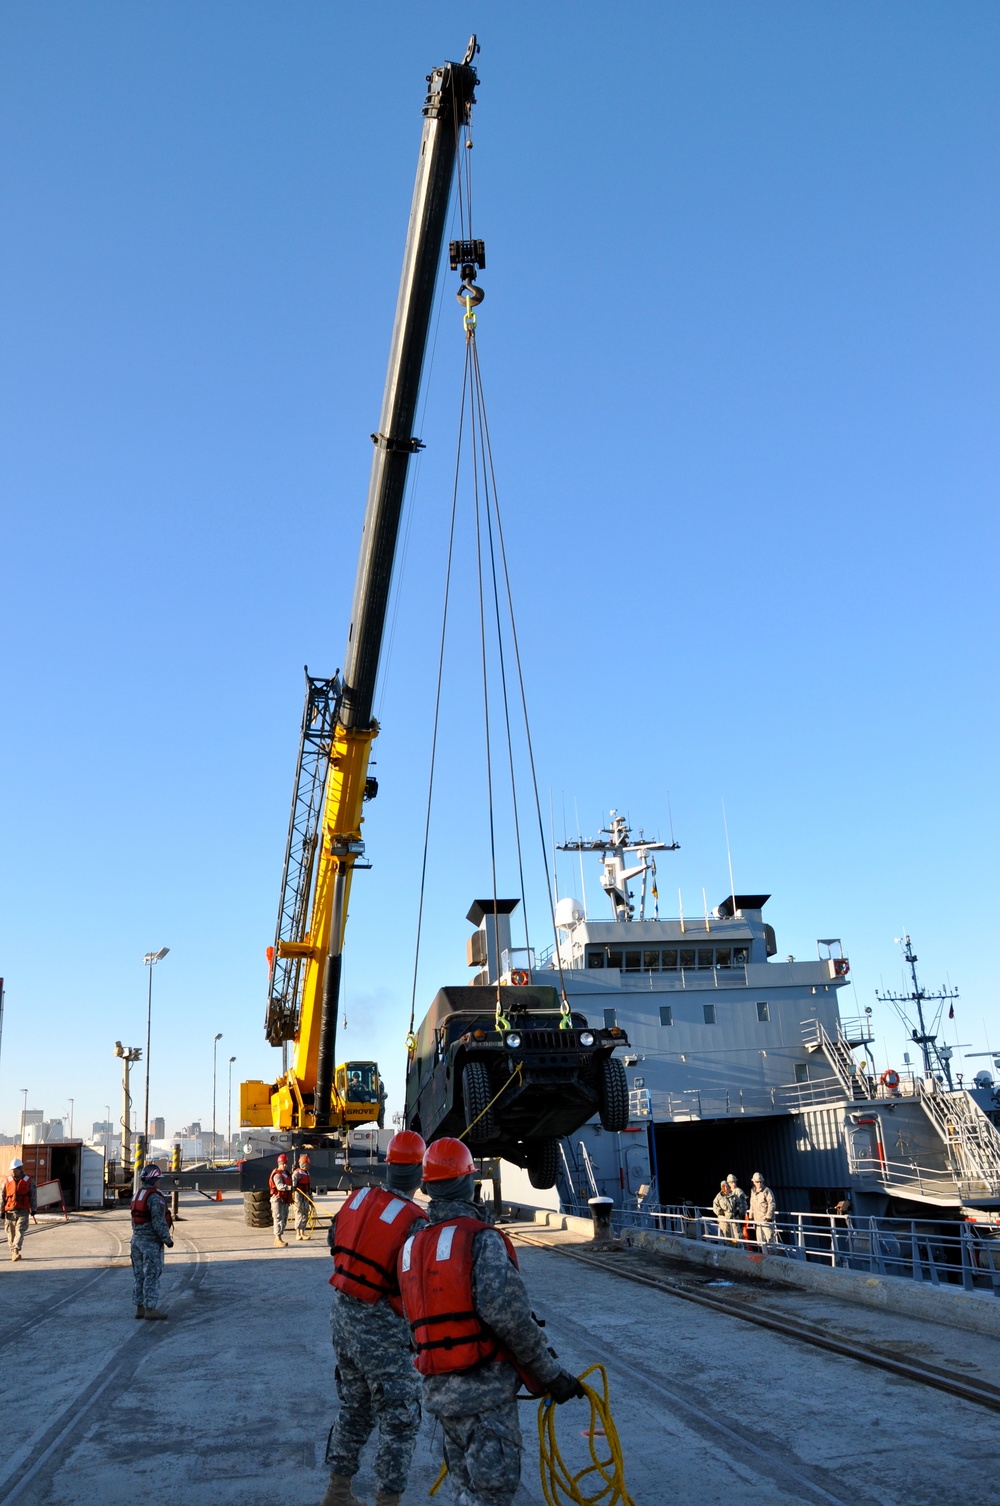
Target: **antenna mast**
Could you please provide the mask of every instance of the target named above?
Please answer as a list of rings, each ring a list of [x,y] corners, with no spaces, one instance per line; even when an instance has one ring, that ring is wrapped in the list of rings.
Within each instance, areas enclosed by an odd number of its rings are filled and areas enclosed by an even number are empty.
[[[911,1040],[921,1048],[925,1074],[943,1073],[949,1089],[953,1089],[950,1063],[952,1051],[947,1045],[937,1046],[937,1033],[928,1030],[924,1014],[924,1003],[937,1003],[943,1008],[943,1003],[959,998],[958,989],[942,989],[935,993],[929,993],[920,987],[916,970],[917,957],[914,953],[909,935],[902,938],[897,940],[904,948],[903,956],[910,969],[913,988],[909,994],[875,991],[878,1001],[891,1003],[910,1034]],[[906,1005],[914,1005],[917,1023],[915,1026],[906,1009]]]

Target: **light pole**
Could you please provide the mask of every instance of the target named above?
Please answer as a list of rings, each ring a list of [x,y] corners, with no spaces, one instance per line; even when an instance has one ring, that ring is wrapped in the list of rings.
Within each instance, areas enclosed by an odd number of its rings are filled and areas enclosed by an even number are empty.
[[[212,1146],[212,1163],[214,1167],[216,1159],[216,1091],[217,1069],[217,1042],[222,1039],[222,1032],[215,1034],[213,1045],[213,1093]]]
[[[106,1163],[110,1158],[110,1134],[111,1130],[110,1113],[110,1105],[106,1105],[106,1115],[104,1125],[105,1153],[105,1157]]]
[[[232,1160],[231,1116],[232,1082],[232,1067],[236,1060],[235,1055],[229,1058],[228,1091],[227,1126],[227,1158]]]
[[[21,1119],[21,1138],[23,1143],[27,1109],[28,1089],[26,1088],[19,1090],[23,1093],[24,1100]]]
[[[70,1108],[69,1121],[69,1134],[68,1139],[73,1140],[74,1116],[74,1098],[70,1097],[68,1100]]]
[[[164,958],[169,953],[169,948],[165,947],[156,952],[149,952],[145,955],[143,960],[148,969],[147,1022],[146,1052],[145,1093],[144,1120],[144,1144],[148,1143],[149,1106],[151,1006],[152,974],[153,966]]]

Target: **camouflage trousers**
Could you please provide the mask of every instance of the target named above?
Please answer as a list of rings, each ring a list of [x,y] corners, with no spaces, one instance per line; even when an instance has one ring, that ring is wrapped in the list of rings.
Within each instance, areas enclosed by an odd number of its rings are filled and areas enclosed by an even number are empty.
[[[444,1455],[454,1499],[458,1506],[510,1506],[519,1485],[521,1462],[521,1436],[516,1402],[506,1402],[487,1411],[467,1416],[444,1416],[439,1418],[444,1436]]]
[[[275,1238],[283,1238],[290,1208],[290,1204],[277,1196],[271,1196],[270,1201]]]
[[[16,1210],[4,1213],[7,1240],[12,1254],[20,1253],[25,1233],[28,1227],[29,1215],[28,1211]]]
[[[304,1195],[297,1192],[294,1199],[294,1225],[297,1232],[308,1233],[308,1223],[310,1211],[310,1200]]]
[[[378,1491],[389,1493],[404,1491],[421,1421],[419,1377],[414,1367],[407,1323],[383,1299],[368,1305],[335,1290],[331,1312],[331,1335],[336,1357],[335,1381],[341,1407],[328,1438],[326,1463],[332,1474],[352,1476],[357,1472],[362,1451],[376,1425],[379,1431],[373,1467]]]
[[[134,1234],[131,1243],[131,1260],[133,1271],[133,1298],[135,1305],[153,1309],[158,1307],[160,1283],[164,1265],[164,1247],[157,1238]]]

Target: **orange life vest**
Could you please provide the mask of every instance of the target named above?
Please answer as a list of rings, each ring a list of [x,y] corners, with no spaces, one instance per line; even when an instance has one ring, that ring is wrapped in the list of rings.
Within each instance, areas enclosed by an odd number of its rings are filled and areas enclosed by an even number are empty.
[[[4,1182],[4,1212],[30,1212],[31,1204],[30,1179],[26,1174],[18,1178],[12,1174]]]
[[[300,1191],[308,1195],[311,1188],[311,1179],[310,1174],[306,1171],[298,1170],[294,1173],[293,1184],[296,1191]]]
[[[291,1179],[287,1171],[276,1169],[269,1176],[269,1188],[270,1196],[275,1197],[286,1203],[290,1203],[292,1199],[292,1188]]]
[[[335,1243],[332,1249],[336,1268],[329,1282],[337,1289],[363,1302],[373,1303],[385,1296],[395,1311],[401,1315],[403,1311],[397,1277],[397,1266],[400,1253],[414,1222],[425,1216],[411,1200],[379,1187],[365,1187],[358,1190],[342,1207],[336,1216]]]
[[[133,1226],[146,1225],[152,1222],[151,1214],[148,1205],[149,1198],[154,1193],[163,1199],[163,1195],[155,1188],[144,1188],[131,1200],[130,1209]],[[172,1216],[164,1198],[165,1219],[169,1229],[172,1225]]]
[[[404,1245],[400,1260],[399,1279],[405,1314],[409,1322],[418,1371],[425,1375],[439,1375],[465,1370],[486,1361],[505,1360],[519,1368],[494,1333],[475,1310],[472,1287],[473,1245],[477,1234],[492,1227],[477,1219],[464,1217],[429,1226],[413,1235]],[[513,1244],[501,1230],[492,1230],[505,1244],[509,1259],[517,1269],[518,1263]]]

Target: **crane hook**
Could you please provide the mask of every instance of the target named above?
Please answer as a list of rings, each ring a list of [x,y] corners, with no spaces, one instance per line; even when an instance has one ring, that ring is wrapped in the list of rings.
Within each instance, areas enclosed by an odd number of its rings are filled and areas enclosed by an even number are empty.
[[[455,294],[460,303],[477,307],[485,298],[485,291],[479,286],[466,280]]]

